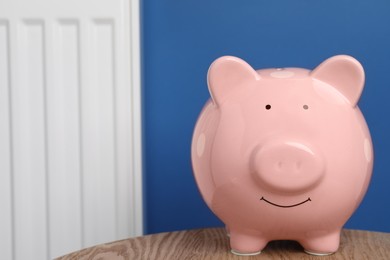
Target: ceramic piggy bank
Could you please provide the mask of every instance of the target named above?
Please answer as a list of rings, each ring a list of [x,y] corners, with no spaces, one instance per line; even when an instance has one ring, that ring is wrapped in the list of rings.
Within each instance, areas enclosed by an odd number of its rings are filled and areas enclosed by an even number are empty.
[[[230,238],[230,245],[233,253],[243,255],[256,255],[272,240],[297,240],[307,253],[317,255],[331,254],[338,250],[341,229],[360,203],[368,187],[373,167],[373,149],[369,131],[364,118],[357,105],[364,86],[364,71],[360,63],[350,56],[340,55],[327,59],[312,71],[300,68],[287,68],[255,70],[243,60],[229,56],[219,58],[210,66],[208,74],[208,85],[211,98],[205,105],[195,127],[192,143],[192,161],[195,179],[203,198],[209,207],[226,225]]]

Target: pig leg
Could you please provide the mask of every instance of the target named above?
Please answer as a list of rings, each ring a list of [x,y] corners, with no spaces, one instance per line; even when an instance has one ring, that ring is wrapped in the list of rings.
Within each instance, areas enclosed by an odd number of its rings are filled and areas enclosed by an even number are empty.
[[[257,235],[253,234],[245,234],[241,232],[235,232],[234,230],[230,230],[230,241],[231,251],[233,254],[240,255],[245,255],[247,256],[260,254],[262,249],[267,245],[268,241],[261,237]]]
[[[314,255],[329,255],[336,252],[338,249],[340,241],[340,234],[341,230],[335,230],[337,231],[330,232],[326,232],[326,234],[320,235],[318,235],[319,231],[314,237],[309,235],[307,239],[305,240],[300,241],[301,245],[304,247],[304,251],[309,254]]]

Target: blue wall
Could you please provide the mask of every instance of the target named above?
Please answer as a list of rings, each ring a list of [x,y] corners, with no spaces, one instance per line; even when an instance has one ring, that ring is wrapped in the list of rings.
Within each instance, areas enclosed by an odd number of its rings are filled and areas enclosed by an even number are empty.
[[[190,148],[192,131],[198,115],[209,95],[206,84],[206,76],[209,65],[216,58],[223,55],[233,55],[243,58],[255,68],[296,66],[312,69],[326,58],[338,54],[350,54],[362,62],[366,72],[366,86],[359,105],[365,115],[373,138],[375,153],[374,173],[369,191],[360,207],[347,224],[347,228],[374,230],[390,232],[390,163],[390,97],[390,2],[386,0],[324,0],[320,1],[298,0],[275,0],[271,1],[251,0],[242,1],[224,0],[203,1],[199,0],[143,0],[142,4],[143,44],[144,151],[145,219],[145,232],[149,233],[221,225],[201,199],[193,178],[190,160]]]

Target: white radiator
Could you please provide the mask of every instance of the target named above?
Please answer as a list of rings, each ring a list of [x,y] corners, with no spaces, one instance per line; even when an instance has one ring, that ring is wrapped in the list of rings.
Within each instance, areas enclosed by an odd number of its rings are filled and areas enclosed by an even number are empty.
[[[139,37],[139,2],[128,0],[0,0],[0,245],[1,259],[50,259],[88,246],[142,234],[141,135]]]

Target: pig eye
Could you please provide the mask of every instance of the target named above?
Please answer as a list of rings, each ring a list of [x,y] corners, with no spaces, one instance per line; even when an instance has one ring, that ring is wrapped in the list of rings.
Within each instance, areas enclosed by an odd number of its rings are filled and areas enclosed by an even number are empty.
[[[268,103],[265,107],[265,109],[270,110],[271,109],[271,105],[269,104]]]
[[[305,104],[304,106],[303,104],[303,109],[308,110],[309,108],[309,106]]]

